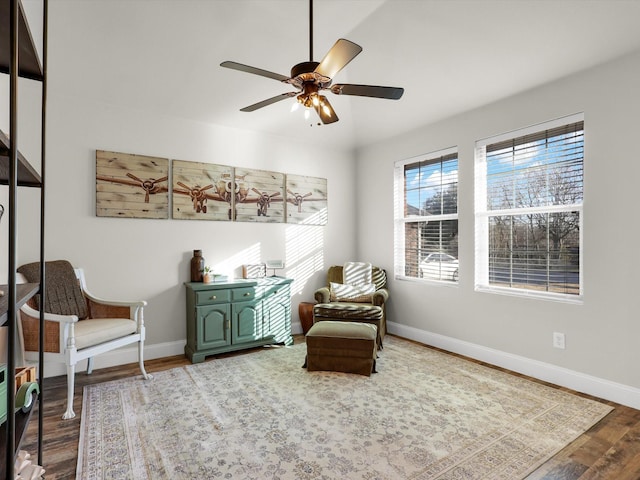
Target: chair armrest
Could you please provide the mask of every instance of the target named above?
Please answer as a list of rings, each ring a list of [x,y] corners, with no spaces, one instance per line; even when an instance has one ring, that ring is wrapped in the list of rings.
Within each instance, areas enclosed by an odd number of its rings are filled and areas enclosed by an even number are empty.
[[[129,307],[133,311],[147,306],[147,302],[143,300],[127,301],[121,301],[107,300],[91,293],[87,287],[87,283],[84,277],[84,270],[80,268],[76,268],[75,271],[83,294],[88,301],[101,305],[112,307]]]
[[[389,296],[388,290],[385,288],[384,288],[377,290],[373,295],[373,301],[372,303],[377,306],[383,306],[386,301],[388,300]]]
[[[75,347],[75,325],[79,320],[76,315],[63,315],[53,314],[45,312],[44,317],[45,322],[44,326],[45,336],[45,351],[63,354],[66,347]],[[40,312],[25,304],[20,309],[20,328],[21,342],[25,351],[37,351]]]
[[[328,287],[323,287],[315,291],[314,296],[315,299],[317,303],[329,303],[330,301],[330,291]]]
[[[137,308],[147,306],[147,301],[115,301],[103,299],[96,296],[85,290],[83,292],[86,298],[90,301],[94,303],[107,306],[124,307]]]
[[[44,315],[44,320],[48,321],[52,321],[60,323],[77,323],[79,318],[75,315],[63,315],[53,314],[45,312]],[[34,319],[40,319],[40,312],[25,304],[20,309],[24,315]]]
[[[116,301],[108,300],[97,297],[84,289],[83,293],[88,302],[91,318],[130,318],[137,322],[139,327],[144,325],[143,310],[147,303],[146,301]]]

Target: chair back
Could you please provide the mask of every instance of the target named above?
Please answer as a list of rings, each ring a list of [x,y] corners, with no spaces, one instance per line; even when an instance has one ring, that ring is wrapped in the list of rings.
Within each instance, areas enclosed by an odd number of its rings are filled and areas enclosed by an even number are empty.
[[[376,286],[376,291],[382,288],[386,288],[387,278],[385,270],[380,268],[376,266],[372,266],[372,281]],[[331,282],[336,283],[343,283],[343,265],[334,265],[329,268],[327,274],[327,288]]]
[[[75,315],[81,320],[89,317],[89,310],[86,301],[79,284],[78,279],[72,265],[68,261],[62,260],[45,262],[46,290],[44,310],[49,313],[61,315]],[[25,276],[28,282],[35,283],[40,283],[40,262],[29,263],[18,268],[18,272]],[[37,310],[39,303],[39,294],[35,300]]]

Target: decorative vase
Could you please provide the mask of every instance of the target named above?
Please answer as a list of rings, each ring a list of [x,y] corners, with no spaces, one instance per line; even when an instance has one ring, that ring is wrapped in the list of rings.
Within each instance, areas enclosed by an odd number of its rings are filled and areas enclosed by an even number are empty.
[[[210,274],[203,274],[202,279],[203,283],[211,283],[213,278],[214,277]]]
[[[203,271],[205,264],[205,260],[202,256],[202,250],[193,250],[193,256],[191,260],[191,282],[203,282]]]

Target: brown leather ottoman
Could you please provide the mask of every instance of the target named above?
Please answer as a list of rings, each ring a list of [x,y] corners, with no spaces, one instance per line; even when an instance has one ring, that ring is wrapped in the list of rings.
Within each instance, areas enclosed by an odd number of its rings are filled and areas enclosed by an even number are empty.
[[[334,371],[359,374],[368,376],[375,371],[375,367],[377,347],[377,326],[368,323],[333,321],[328,320],[316,323],[311,327],[306,336],[307,354],[304,367],[311,371]]]

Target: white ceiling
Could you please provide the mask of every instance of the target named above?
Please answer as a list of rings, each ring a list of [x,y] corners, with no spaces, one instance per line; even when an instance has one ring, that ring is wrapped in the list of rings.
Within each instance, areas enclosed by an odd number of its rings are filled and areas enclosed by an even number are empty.
[[[341,121],[330,125],[310,128],[301,111],[291,113],[292,98],[251,113],[238,112],[240,108],[292,89],[271,79],[219,67],[222,61],[231,60],[287,75],[294,64],[309,60],[308,0],[50,0],[50,86],[67,94],[161,114],[335,145],[339,148],[355,148],[497,100],[640,49],[640,0],[314,0],[314,60],[319,61],[340,36],[363,46],[363,52],[335,77],[335,83],[357,83],[405,87],[405,94],[400,101],[328,95]]]

